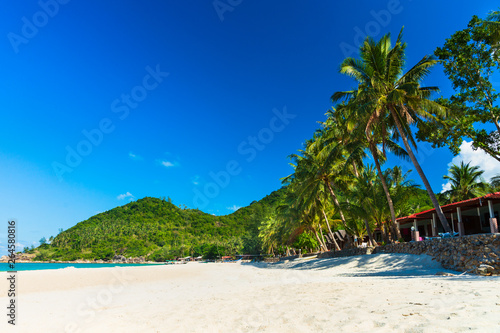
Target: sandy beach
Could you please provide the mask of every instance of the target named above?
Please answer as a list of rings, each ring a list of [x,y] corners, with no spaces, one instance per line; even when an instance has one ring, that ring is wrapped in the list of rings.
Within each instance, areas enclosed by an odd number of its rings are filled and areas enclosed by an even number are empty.
[[[6,323],[7,281],[2,277],[0,285],[0,302],[5,313],[0,324],[0,332],[329,332],[460,332],[464,331],[489,332],[500,332],[500,278],[465,275],[445,270],[428,256],[378,254],[369,256],[288,262],[276,264],[202,263],[141,267],[28,271],[18,273],[18,315],[16,328]],[[456,276],[438,276],[436,272],[452,272]]]

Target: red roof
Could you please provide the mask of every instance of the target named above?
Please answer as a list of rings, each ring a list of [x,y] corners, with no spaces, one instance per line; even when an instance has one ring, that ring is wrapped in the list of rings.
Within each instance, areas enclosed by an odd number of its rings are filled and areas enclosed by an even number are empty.
[[[498,201],[500,202],[500,192],[494,192],[496,193],[491,193],[484,196],[465,200],[441,206],[443,213],[447,213],[451,212],[455,213],[457,207],[465,208],[469,208],[469,209],[483,206],[483,205],[487,200]],[[396,220],[401,223],[405,223],[411,221],[412,223],[414,219],[427,219],[432,218],[432,214],[435,213],[435,209],[431,209],[403,217],[397,218]]]

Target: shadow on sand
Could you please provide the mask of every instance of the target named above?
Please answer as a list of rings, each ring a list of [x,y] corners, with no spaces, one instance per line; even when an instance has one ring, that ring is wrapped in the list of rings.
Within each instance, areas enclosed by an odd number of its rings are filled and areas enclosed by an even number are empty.
[[[242,264],[264,269],[286,269],[316,271],[321,272],[328,272],[330,276],[345,277],[390,277],[399,278],[403,277],[407,278],[418,277],[444,277],[451,279],[477,278],[477,276],[467,274],[461,275],[461,272],[445,269],[437,262],[432,260],[431,256],[423,255],[397,254],[374,254],[372,255],[363,255],[347,257],[322,259],[298,260],[292,260],[288,262],[280,262],[272,264],[260,263],[248,263]],[[455,275],[453,276],[437,276],[438,271]]]

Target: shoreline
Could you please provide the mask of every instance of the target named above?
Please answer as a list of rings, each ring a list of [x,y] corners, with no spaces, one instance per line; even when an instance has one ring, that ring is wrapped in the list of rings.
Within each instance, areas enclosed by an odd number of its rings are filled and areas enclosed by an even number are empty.
[[[471,275],[439,276],[435,273],[446,270],[426,255],[388,254],[377,254],[369,256],[362,256],[282,262],[274,264],[257,263],[228,265],[220,263],[209,265],[161,265],[70,269],[19,272],[19,319],[16,332],[48,331],[59,332],[248,332],[256,331],[277,332],[358,332],[371,331],[458,332],[468,328],[484,332],[494,332],[500,323],[498,315],[500,304],[499,278]],[[0,303],[6,304],[7,281],[0,279]],[[0,331],[10,332],[4,319],[0,324]]]

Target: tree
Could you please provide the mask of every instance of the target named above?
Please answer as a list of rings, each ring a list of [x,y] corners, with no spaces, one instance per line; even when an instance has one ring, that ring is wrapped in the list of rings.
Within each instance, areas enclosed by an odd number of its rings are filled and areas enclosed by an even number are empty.
[[[490,179],[490,184],[492,191],[496,192],[499,191],[500,191],[500,174],[498,174]]]
[[[402,29],[393,48],[391,44],[390,34],[383,36],[377,44],[370,36],[365,41],[360,50],[361,59],[347,58],[342,62],[340,72],[356,80],[358,86],[355,90],[335,92],[331,97],[334,102],[344,99],[349,101],[355,107],[372,113],[371,121],[375,124],[379,124],[388,129],[396,129],[415,168],[422,180],[445,231],[451,231],[447,220],[427,179],[416,158],[410,145],[416,146],[410,126],[416,122],[425,119],[433,119],[433,114],[441,114],[445,111],[442,106],[428,99],[432,92],[438,91],[438,87],[421,87],[420,82],[429,74],[430,70],[437,62],[432,56],[425,56],[414,66],[404,74],[406,43],[402,43]]]
[[[372,167],[368,166],[361,172],[349,189],[349,196],[350,200],[344,204],[348,208],[351,215],[355,218],[359,218],[363,220],[369,240],[369,245],[373,247],[377,245],[374,239],[370,222],[375,220],[373,215],[376,211],[375,207],[376,205],[375,201],[377,197],[375,192],[376,188],[374,185],[377,176]],[[388,207],[385,202],[382,206]]]
[[[473,147],[481,149],[500,162],[500,109],[497,103],[500,94],[495,91],[491,79],[494,72],[500,68],[498,46],[500,29],[499,22],[488,22],[473,16],[466,29],[455,32],[451,37],[446,40],[444,46],[436,49],[434,54],[441,60],[445,73],[451,81],[455,92],[449,99],[442,99],[438,101],[448,109],[447,117],[438,122],[419,122],[418,139],[431,142],[434,147],[448,146],[454,154],[458,154],[463,138],[470,138],[473,142]],[[478,127],[478,123],[487,124],[492,124],[497,130],[489,131]],[[488,18],[498,20],[498,12],[493,12]]]
[[[488,16],[487,19],[487,23],[489,27],[493,32],[492,36],[493,42],[492,44],[496,55],[497,54],[500,47],[500,10],[496,10],[498,11],[491,11]]]
[[[334,118],[334,124],[339,124],[339,113],[342,114],[342,110],[346,111],[347,115],[342,117],[350,120],[348,124],[344,126],[348,128],[347,135],[352,138],[351,141],[360,142],[363,148],[367,147],[374,160],[377,171],[377,174],[380,179],[386,200],[389,207],[391,223],[392,234],[397,241],[401,237],[400,232],[397,226],[394,205],[385,177],[380,166],[386,161],[386,149],[401,158],[408,159],[408,155],[405,150],[398,145],[395,141],[397,138],[397,132],[393,132],[387,131],[382,121],[379,125],[373,121],[377,117],[373,109],[356,107],[355,103],[344,105],[343,104],[329,116]],[[382,151],[378,148],[378,144],[382,147]],[[360,176],[355,171],[356,177]]]
[[[42,237],[39,241],[41,246],[42,245],[43,245],[47,243],[47,241],[45,237]]]
[[[443,193],[449,203],[470,199],[486,194],[488,187],[481,176],[485,172],[477,166],[470,166],[470,162],[466,164],[462,161],[460,165],[452,165],[449,170],[450,176],[446,175],[442,177],[450,181],[451,189]]]

